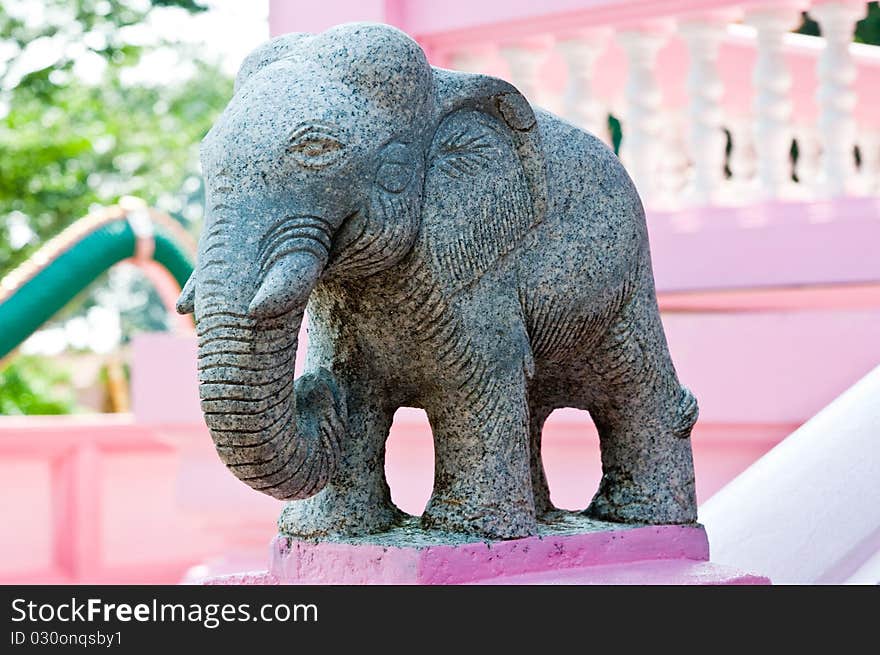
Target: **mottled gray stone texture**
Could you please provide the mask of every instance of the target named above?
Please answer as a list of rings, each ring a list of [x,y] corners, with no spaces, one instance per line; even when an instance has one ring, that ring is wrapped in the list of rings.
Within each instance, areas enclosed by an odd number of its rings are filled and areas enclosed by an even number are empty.
[[[406,517],[392,504],[384,473],[385,443],[395,410],[405,405],[426,409],[433,430],[436,457],[433,494],[420,523],[425,528],[502,540],[538,534],[540,521],[554,515],[541,459],[541,427],[553,408],[588,409],[600,431],[603,481],[585,514],[595,519],[628,523],[691,523],[696,517],[690,430],[698,414],[695,398],[679,382],[671,362],[656,302],[644,212],[635,188],[617,158],[597,138],[544,111],[533,108],[513,86],[499,79],[432,68],[416,42],[388,25],[346,24],[317,35],[289,34],[270,41],[247,56],[236,81],[234,97],[203,142],[201,156],[207,186],[206,221],[199,245],[197,269],[180,296],[179,311],[196,313],[201,405],[219,455],[236,476],[256,490],[289,501],[279,521],[282,534],[304,537],[355,536],[388,530]],[[297,332],[308,304],[309,338],[306,373],[293,382]]]

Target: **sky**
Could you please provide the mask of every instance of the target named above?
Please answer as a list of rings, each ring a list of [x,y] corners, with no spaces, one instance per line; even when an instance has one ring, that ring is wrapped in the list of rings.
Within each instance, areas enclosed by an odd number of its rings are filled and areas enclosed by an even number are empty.
[[[243,59],[253,48],[269,38],[268,15],[268,0],[202,0],[202,4],[209,6],[209,11],[194,15],[175,8],[158,8],[153,11],[150,22],[141,30],[148,32],[145,36],[149,38],[153,34],[162,34],[167,39],[205,45],[206,55],[213,57],[218,57],[225,71],[234,76]],[[162,70],[160,62],[158,70]]]
[[[124,42],[145,45],[156,43],[160,39],[190,43],[201,48],[205,58],[218,61],[226,72],[233,75],[248,52],[269,37],[268,20],[268,0],[202,0],[208,11],[193,15],[177,7],[155,7],[146,23],[122,28]],[[15,85],[21,76],[49,65],[66,53],[76,60],[74,74],[88,82],[97,83],[103,71],[104,60],[89,49],[100,47],[104,37],[98,30],[82,34],[77,23],[64,21],[64,8],[50,8],[41,0],[0,0],[7,12],[40,26],[52,17],[54,23],[70,26],[54,36],[41,38],[30,43],[5,77],[4,84],[7,88]],[[169,76],[184,77],[192,70],[186,63],[178,61],[173,51],[161,49],[144,57],[141,64],[128,71],[128,80],[132,83],[169,82]],[[18,53],[12,44],[0,43],[0,67]],[[148,0],[134,0],[148,5]],[[54,11],[58,16],[49,16]]]

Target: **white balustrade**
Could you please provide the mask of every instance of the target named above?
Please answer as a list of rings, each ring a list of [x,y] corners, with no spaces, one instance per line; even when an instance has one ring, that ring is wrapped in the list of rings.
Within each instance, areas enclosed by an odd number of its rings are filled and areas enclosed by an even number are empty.
[[[452,68],[463,72],[474,73],[482,73],[486,71],[491,61],[492,52],[490,48],[484,47],[480,48],[475,48],[461,49],[454,52],[449,56],[449,63]]]
[[[876,550],[880,524],[880,506],[877,502],[877,484],[880,468],[876,439],[880,422],[880,370],[879,366],[766,454],[700,507],[700,519],[711,536],[713,556],[726,563],[747,570],[758,570],[770,576],[774,583],[789,584],[844,583]]]
[[[699,204],[707,204],[717,199],[724,176],[726,138],[722,128],[722,115],[721,100],[724,90],[718,69],[718,52],[725,31],[723,21],[711,17],[704,17],[699,19],[682,21],[678,27],[687,45],[690,58],[690,63],[687,80],[689,129],[688,134],[688,146],[693,165],[690,193],[692,200]]]
[[[729,118],[726,122],[731,136],[731,149],[728,161],[728,166],[730,170],[732,179],[738,186],[748,185],[753,179],[757,171],[757,156],[754,144],[754,133],[750,117],[737,116]]]
[[[656,176],[659,162],[662,118],[662,96],[655,72],[657,55],[667,39],[667,31],[663,26],[652,26],[641,29],[626,30],[618,33],[618,41],[627,54],[628,72],[624,92],[624,125],[621,146],[621,157],[643,198],[649,202],[655,199],[658,189]]]
[[[608,111],[595,92],[593,82],[596,63],[606,47],[610,31],[606,29],[594,29],[581,32],[574,36],[568,36],[557,41],[557,48],[566,63],[567,83],[562,102],[563,117],[586,130],[610,144],[610,135],[608,127]]]
[[[766,198],[778,198],[784,195],[791,183],[791,171],[790,152],[792,137],[791,121],[792,105],[789,95],[793,82],[784,58],[783,41],[786,33],[796,26],[800,14],[786,2],[778,4],[750,11],[746,16],[746,22],[756,28],[757,46],[757,61],[753,76],[754,92],[754,129],[758,168],[757,172],[760,195]]]
[[[679,201],[692,176],[693,170],[692,162],[688,155],[687,136],[687,131],[684,124],[684,117],[680,112],[667,111],[662,114],[661,121],[657,175],[658,181],[655,200],[656,204],[663,206],[675,206]]]
[[[715,3],[705,10],[684,12],[677,20],[679,40],[670,42],[674,17],[620,26],[574,24],[555,33],[524,34],[488,44],[477,41],[450,53],[446,63],[460,70],[498,74],[511,80],[533,104],[549,108],[609,143],[608,113],[615,113],[622,125],[621,157],[646,203],[667,206],[683,203],[701,205],[767,199],[836,196],[880,191],[880,122],[856,125],[866,118],[864,111],[856,116],[856,70],[863,65],[873,67],[872,76],[880,65],[880,48],[851,45],[855,22],[864,14],[866,3],[860,0],[770,0],[742,6]],[[729,45],[741,53],[750,47],[756,58],[744,73],[752,75],[751,96],[743,98],[742,77],[731,73]],[[668,43],[670,60],[680,66],[686,51],[685,106],[680,109],[678,72],[658,71],[658,57]],[[800,21],[800,10],[808,10],[820,25],[822,39],[790,34]],[[816,89],[793,85],[793,72],[799,76],[816,61]],[[601,61],[626,75],[619,82],[597,68]],[[545,68],[550,56],[561,62],[561,68]],[[792,140],[797,144],[797,161],[791,161]],[[854,146],[858,145],[860,164],[857,170]],[[811,96],[815,96],[816,117],[812,116]],[[507,71],[498,71],[499,59],[506,63]]]
[[[853,111],[857,100],[853,85],[856,75],[856,68],[850,51],[855,24],[865,12],[865,2],[854,3],[850,1],[836,0],[816,3],[809,12],[818,22],[826,44],[819,57],[817,69],[819,84],[816,95],[820,111],[818,122],[821,138],[822,153],[821,160],[821,182],[826,193],[833,196],[844,195],[852,191],[855,169],[854,149],[856,128]]]
[[[794,129],[794,138],[796,142],[798,155],[795,167],[795,174],[800,185],[812,187],[818,182],[820,171],[821,147],[819,132],[814,125],[804,124],[797,124]]]

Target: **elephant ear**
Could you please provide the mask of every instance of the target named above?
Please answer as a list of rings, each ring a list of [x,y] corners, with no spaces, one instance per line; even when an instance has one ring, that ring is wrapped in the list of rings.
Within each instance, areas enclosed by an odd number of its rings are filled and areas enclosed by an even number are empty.
[[[506,255],[518,247],[529,230],[543,219],[547,204],[546,175],[539,130],[534,112],[526,100],[512,85],[492,77],[435,69],[437,128],[429,151],[422,224],[436,268],[455,289],[470,284],[491,269]]]

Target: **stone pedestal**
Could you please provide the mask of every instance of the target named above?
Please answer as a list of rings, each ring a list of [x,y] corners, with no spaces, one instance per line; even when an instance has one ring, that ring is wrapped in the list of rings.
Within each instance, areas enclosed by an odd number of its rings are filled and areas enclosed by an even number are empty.
[[[710,562],[708,541],[703,526],[626,526],[595,521],[573,514],[561,514],[556,521],[543,525],[541,535],[515,540],[488,542],[469,539],[463,535],[423,532],[414,523],[364,538],[317,542],[278,536],[271,542],[269,571],[218,576],[203,580],[204,584],[770,584],[768,578]]]

